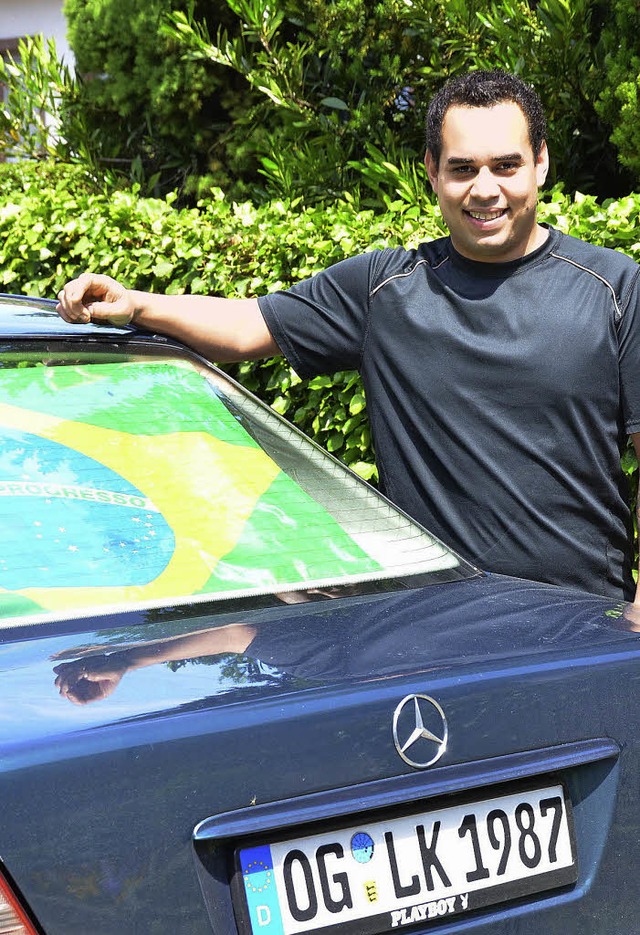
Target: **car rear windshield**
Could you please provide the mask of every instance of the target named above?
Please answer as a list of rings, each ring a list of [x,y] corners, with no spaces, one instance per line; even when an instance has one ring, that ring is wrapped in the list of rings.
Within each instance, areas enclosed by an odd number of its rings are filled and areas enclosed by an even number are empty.
[[[290,601],[299,592],[348,589],[374,582],[376,587],[412,586],[470,576],[476,571],[306,437],[216,369],[194,358],[158,353],[80,353],[71,345],[43,358],[41,350],[3,356],[0,368],[0,512],[4,544],[0,560],[0,627],[36,619],[223,600],[269,593]]]

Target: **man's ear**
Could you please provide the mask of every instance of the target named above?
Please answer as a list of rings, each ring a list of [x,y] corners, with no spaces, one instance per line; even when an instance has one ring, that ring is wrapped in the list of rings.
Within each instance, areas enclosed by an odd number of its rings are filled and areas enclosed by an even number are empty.
[[[540,189],[544,185],[547,175],[549,167],[549,155],[546,140],[542,144],[535,164],[537,184]]]
[[[438,169],[434,158],[430,151],[427,148],[424,159],[424,162],[430,183],[435,193],[437,194],[438,184]]]

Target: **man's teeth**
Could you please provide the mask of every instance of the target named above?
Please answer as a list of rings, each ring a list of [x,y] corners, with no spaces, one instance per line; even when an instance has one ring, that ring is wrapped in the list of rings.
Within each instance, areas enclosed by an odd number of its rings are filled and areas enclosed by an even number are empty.
[[[495,212],[486,212],[470,211],[468,212],[471,217],[475,219],[484,220],[490,220],[499,217],[503,214],[503,210]]]

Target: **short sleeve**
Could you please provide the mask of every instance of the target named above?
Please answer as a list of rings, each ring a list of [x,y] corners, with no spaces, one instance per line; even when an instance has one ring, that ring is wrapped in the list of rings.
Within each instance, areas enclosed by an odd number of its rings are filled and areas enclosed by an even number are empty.
[[[624,304],[622,317],[618,330],[620,385],[623,425],[628,434],[640,432],[640,268],[638,268],[631,287],[628,301]]]
[[[359,369],[368,321],[370,287],[376,253],[367,253],[340,262],[287,290],[276,292],[260,298],[259,304],[266,323],[279,347],[297,373],[304,378],[345,369]]]

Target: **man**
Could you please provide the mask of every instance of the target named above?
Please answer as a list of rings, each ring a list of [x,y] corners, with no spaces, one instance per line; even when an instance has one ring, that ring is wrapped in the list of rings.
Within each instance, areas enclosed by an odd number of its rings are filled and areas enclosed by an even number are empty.
[[[86,274],[68,284],[60,295],[59,312],[66,321],[130,322],[178,338],[213,360],[230,361],[283,353],[301,377],[355,367],[362,373],[383,493],[470,560],[488,570],[632,599],[630,515],[618,456],[628,434],[640,449],[640,387],[636,378],[640,366],[639,267],[623,254],[591,246],[536,223],[537,193],[549,170],[544,118],[537,94],[517,77],[500,72],[478,72],[450,81],[432,100],[427,120],[426,169],[451,235],[413,250],[382,250],[349,259],[286,291],[252,300],[159,296],[127,290],[107,277]]]

